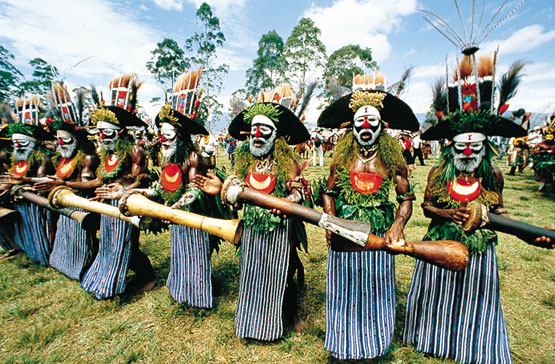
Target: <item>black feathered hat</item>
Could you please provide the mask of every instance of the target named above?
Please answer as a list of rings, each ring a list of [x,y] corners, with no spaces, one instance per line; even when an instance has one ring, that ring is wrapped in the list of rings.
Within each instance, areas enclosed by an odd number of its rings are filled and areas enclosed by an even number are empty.
[[[374,106],[380,113],[381,119],[389,128],[416,131],[419,129],[419,122],[409,106],[404,102],[395,96],[384,91],[372,90],[359,90],[350,94],[343,96],[328,107],[322,112],[318,120],[318,126],[328,128],[335,128],[352,127],[353,118],[357,110],[364,106]]]
[[[170,108],[169,104],[167,103],[158,114],[155,120],[156,124],[159,128],[162,123],[167,123],[173,126],[178,134],[182,138],[187,135],[196,134],[208,135],[209,133],[204,126],[194,121],[190,118],[174,109]]]
[[[91,121],[95,126],[99,122],[106,122],[117,126],[123,129],[132,126],[143,127],[147,127],[146,123],[145,123],[139,118],[134,114],[126,110],[116,106],[101,106],[96,108],[91,117]]]
[[[240,112],[231,122],[228,129],[230,135],[239,140],[245,140],[250,133],[252,120],[255,115],[263,115],[269,118],[275,124],[277,131],[277,135],[285,138],[288,144],[293,145],[302,143],[310,139],[310,135],[304,124],[301,121],[292,111],[282,105],[269,102],[262,102],[253,105]]]
[[[525,129],[510,120],[491,114],[488,110],[477,113],[456,111],[450,114],[443,120],[439,122],[421,135],[422,140],[432,140],[447,139],[452,140],[454,136],[464,133],[470,133],[474,132],[483,134],[487,136],[518,137],[528,134]]]

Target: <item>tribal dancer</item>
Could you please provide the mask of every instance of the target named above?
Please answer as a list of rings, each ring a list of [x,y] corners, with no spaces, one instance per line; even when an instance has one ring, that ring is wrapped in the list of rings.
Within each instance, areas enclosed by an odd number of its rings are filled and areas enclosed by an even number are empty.
[[[22,238],[16,236],[20,228],[19,224],[21,224],[20,218],[16,215],[13,219],[3,213],[0,217],[0,247],[3,251],[8,252],[13,251],[9,254],[20,253],[21,249],[18,245]],[[11,115],[11,111],[7,104],[0,105],[1,111],[5,116],[7,123],[0,126],[0,176],[8,172],[10,168],[11,152],[11,140],[8,136],[8,125],[13,122]],[[0,207],[5,208],[4,212],[10,212],[7,210],[13,210],[13,205],[10,198],[10,190],[11,184],[0,181]]]
[[[237,337],[269,341],[279,339],[283,334],[283,322],[293,322],[297,330],[301,330],[296,313],[296,286],[293,277],[297,271],[301,276],[303,268],[295,248],[307,242],[298,242],[295,237],[302,236],[304,232],[304,225],[300,221],[273,215],[267,210],[251,205],[246,205],[243,212],[245,227],[241,243],[240,274],[240,285],[235,320]],[[300,203],[303,198],[303,184],[299,180],[299,167],[290,146],[309,140],[309,134],[302,122],[288,109],[282,105],[269,102],[258,102],[242,111],[234,118],[229,127],[229,134],[239,140],[245,140],[250,133],[250,139],[240,145],[236,152],[236,174],[248,184],[251,188]],[[196,183],[202,189],[210,193],[218,193],[222,183],[210,173],[211,180],[201,177],[196,178]],[[206,185],[216,186],[210,191]],[[283,97],[282,102],[288,101]]]
[[[35,183],[34,188],[39,192],[48,192],[57,186],[67,186],[77,191],[80,196],[88,198],[93,196],[94,188],[99,187],[100,183],[94,179],[99,163],[93,143],[87,139],[87,132],[83,127],[81,120],[84,92],[77,93],[78,99],[77,108],[72,102],[68,92],[60,83],[53,83],[52,89],[54,113],[57,117],[52,126],[56,132],[57,142],[57,149],[59,160],[55,175],[46,181]],[[50,265],[72,279],[79,280],[95,258],[98,242],[95,234],[98,227],[85,230],[80,223],[67,216],[61,215],[59,219],[54,245],[50,259]]]
[[[196,100],[201,71],[192,71],[183,75],[177,80],[171,100],[176,109],[170,108],[169,103],[160,111],[156,119],[156,123],[161,133],[161,162],[162,172],[159,180],[152,188],[142,191],[149,197],[157,196],[163,199],[164,203],[176,209],[183,209],[196,213],[213,216],[217,213],[218,208],[214,202],[214,196],[207,195],[195,187],[188,187],[188,183],[196,174],[204,173],[210,164],[208,160],[203,158],[196,149],[191,139],[191,135],[208,135],[208,131],[201,125],[195,122],[192,118],[199,105]],[[170,271],[166,285],[175,301],[196,307],[213,308],[211,255],[213,248],[209,233],[197,229],[172,223],[171,230],[171,262]]]
[[[318,121],[318,126],[330,128],[349,127],[348,131],[338,141],[323,196],[324,213],[346,219],[371,223],[373,234],[384,236],[387,244],[404,242],[403,230],[412,213],[412,202],[415,198],[409,184],[406,165],[398,142],[386,132],[386,127],[416,131],[419,127],[418,122],[409,106],[396,97],[383,91],[369,90],[358,90],[339,99],[323,111]],[[340,236],[327,232],[327,240],[330,245],[327,269],[326,302],[326,335],[324,347],[337,359],[353,359],[372,358],[383,355],[388,351],[393,336],[395,312],[395,279],[394,256],[382,251],[365,251]],[[398,208],[389,199],[389,193],[393,187],[397,191]]]
[[[144,124],[135,114],[136,91],[139,86],[134,75],[125,75],[110,82],[113,106],[98,106],[90,118],[100,133],[101,146],[100,163],[97,173],[97,180],[104,185],[95,190],[96,197],[116,207],[125,190],[145,186],[149,180],[145,171],[143,150],[134,146],[133,137],[127,133],[127,126],[144,126]],[[140,291],[149,290],[155,285],[154,272],[147,256],[139,250],[139,230],[128,222],[101,214],[99,251],[93,263],[83,277],[81,287],[87,291],[92,293],[99,299],[107,299],[124,292],[126,287],[126,276],[128,267],[136,273],[136,280],[141,286]]]
[[[3,180],[11,185],[19,185],[32,184],[36,179],[55,173],[50,157],[50,152],[44,147],[43,142],[54,139],[54,137],[45,131],[39,124],[39,98],[34,96],[29,98],[17,100],[17,111],[19,122],[10,124],[9,129],[13,145],[13,149],[9,174]],[[55,233],[51,226],[51,213],[34,203],[23,200],[14,202],[15,209],[21,214],[22,224],[17,224],[18,230],[15,235],[20,241],[16,244],[22,248],[32,261],[38,262],[45,266],[49,266],[49,258],[51,251],[51,234]]]

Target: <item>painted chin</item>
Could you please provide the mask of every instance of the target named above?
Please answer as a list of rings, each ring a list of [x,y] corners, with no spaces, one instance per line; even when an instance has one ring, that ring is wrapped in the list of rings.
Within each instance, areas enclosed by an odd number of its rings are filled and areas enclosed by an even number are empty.
[[[60,155],[64,158],[69,158],[72,156],[75,149],[75,146],[58,146],[58,151]]]
[[[377,139],[377,135],[379,134],[379,130],[375,131],[377,132],[372,132],[372,131],[368,129],[364,129],[359,132],[355,132],[355,137],[359,144],[362,146],[366,147],[374,145]]]

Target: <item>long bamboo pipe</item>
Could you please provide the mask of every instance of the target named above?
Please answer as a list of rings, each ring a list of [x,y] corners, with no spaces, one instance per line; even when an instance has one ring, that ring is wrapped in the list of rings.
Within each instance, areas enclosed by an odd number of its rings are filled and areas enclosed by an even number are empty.
[[[467,247],[462,243],[450,240],[432,241],[402,242],[394,244],[387,244],[384,238],[371,234],[371,224],[358,222],[338,218],[262,192],[250,188],[241,180],[235,176],[230,176],[224,183],[221,194],[222,200],[232,204],[238,201],[246,202],[268,209],[276,209],[287,215],[295,216],[306,222],[323,228],[351,241],[361,247],[359,250],[382,250],[397,254],[404,254],[453,271],[461,271],[467,267],[469,260],[469,253]]]

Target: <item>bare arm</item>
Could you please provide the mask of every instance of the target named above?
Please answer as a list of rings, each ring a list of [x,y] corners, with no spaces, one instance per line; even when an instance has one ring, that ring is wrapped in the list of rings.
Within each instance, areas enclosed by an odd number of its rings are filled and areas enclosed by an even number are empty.
[[[404,235],[403,231],[405,226],[412,214],[412,199],[404,199],[399,205],[397,209],[394,222],[389,230],[385,233],[385,240],[387,244],[395,243],[402,240],[404,241]],[[396,186],[397,195],[402,195],[407,194],[410,190],[410,185],[408,179],[407,167],[403,167],[395,176],[394,179]]]

